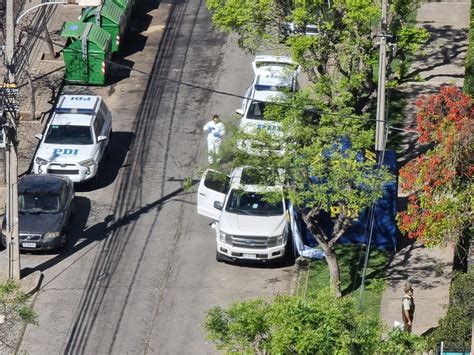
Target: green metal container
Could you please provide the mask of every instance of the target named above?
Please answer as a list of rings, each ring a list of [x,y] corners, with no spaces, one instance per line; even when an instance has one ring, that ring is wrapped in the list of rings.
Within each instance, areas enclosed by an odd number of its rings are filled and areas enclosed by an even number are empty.
[[[105,0],[105,4],[111,2],[115,4],[121,8],[125,13],[125,28],[127,28],[128,24],[129,24],[133,7],[134,3],[134,0]]]
[[[66,45],[63,50],[65,65],[65,80],[70,83],[104,85],[107,77],[111,55],[111,35],[94,23],[72,22],[66,22],[62,31],[61,36],[68,38]]]
[[[125,32],[126,19],[124,10],[113,2],[108,2],[103,5],[98,7],[88,7],[84,9],[80,18],[80,21],[88,23],[94,23],[99,26],[111,35],[112,42],[111,43],[112,53],[119,51],[121,39]]]

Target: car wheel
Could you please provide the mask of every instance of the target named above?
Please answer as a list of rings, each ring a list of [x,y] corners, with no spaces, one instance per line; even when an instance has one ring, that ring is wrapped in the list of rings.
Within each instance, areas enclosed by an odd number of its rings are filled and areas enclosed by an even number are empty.
[[[94,177],[90,179],[89,184],[89,188],[94,189],[96,189],[100,187],[100,167],[99,167]]]
[[[111,155],[111,150],[112,136],[113,133],[111,129],[107,145],[105,149],[105,153],[106,159],[110,159]]]
[[[74,198],[72,202],[71,201],[72,207],[71,205],[71,210],[69,218],[69,223],[73,221],[75,217],[75,213]]]
[[[282,259],[281,262],[289,266],[289,265],[293,265],[298,256],[298,253],[293,243],[292,235],[288,235],[287,243],[285,249],[285,254]]]
[[[60,242],[59,249],[64,249],[67,243],[67,233],[66,233],[63,238],[62,238]]]
[[[224,260],[220,253],[216,250],[216,261],[219,262],[223,262]]]

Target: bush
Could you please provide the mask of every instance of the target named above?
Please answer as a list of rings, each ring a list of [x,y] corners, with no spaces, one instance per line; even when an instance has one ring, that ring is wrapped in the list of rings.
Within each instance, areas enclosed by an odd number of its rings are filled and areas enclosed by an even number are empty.
[[[0,354],[13,353],[13,349],[15,348],[21,328],[26,324],[37,324],[38,315],[36,313],[29,304],[29,296],[22,292],[18,284],[13,280],[9,280],[4,283],[0,283],[0,315],[1,319],[0,324]]]
[[[351,354],[355,355],[386,354],[412,354],[426,349],[426,341],[417,335],[395,330],[389,333],[386,339],[382,339],[383,327],[380,319],[358,309],[356,300],[349,296],[337,298],[326,288],[306,297],[296,296],[277,296],[271,302],[260,299],[235,302],[226,309],[215,307],[208,312],[205,327],[209,339],[211,339],[218,349],[227,353],[260,354]],[[381,289],[382,283],[378,282],[377,287]]]
[[[474,269],[466,273],[457,273],[451,286],[450,293],[450,302],[446,316],[439,321],[439,326],[432,334],[429,339],[430,343],[435,346],[443,340],[445,349],[458,350],[470,349],[471,340],[471,331],[473,312],[472,300],[474,299]]]

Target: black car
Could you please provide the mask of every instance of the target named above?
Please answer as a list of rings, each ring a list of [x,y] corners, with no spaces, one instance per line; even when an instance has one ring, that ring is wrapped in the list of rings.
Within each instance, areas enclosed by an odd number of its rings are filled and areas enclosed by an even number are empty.
[[[18,184],[18,208],[20,249],[25,250],[47,250],[65,247],[68,229],[68,225],[74,213],[74,186],[72,181],[68,177],[43,174],[45,175],[27,175],[20,178]],[[3,220],[2,229],[2,243],[6,247],[6,215]]]

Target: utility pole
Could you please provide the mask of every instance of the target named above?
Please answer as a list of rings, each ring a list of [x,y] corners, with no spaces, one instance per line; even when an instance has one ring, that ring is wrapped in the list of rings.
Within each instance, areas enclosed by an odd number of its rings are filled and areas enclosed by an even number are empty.
[[[13,6],[13,0],[6,0],[6,42],[5,55],[7,71],[7,77],[3,89],[2,101],[6,121],[3,128],[6,134],[5,150],[6,164],[5,162],[7,191],[6,212],[6,238],[8,261],[8,277],[11,279],[20,280],[19,234],[18,217],[18,179],[16,125],[15,121],[17,108],[12,98],[13,94],[8,90],[11,90],[11,84],[15,84],[15,77],[16,75],[14,59],[15,29]]]
[[[7,121],[4,127],[6,131],[6,140],[5,144],[6,154],[6,179],[7,187],[6,234],[6,238],[8,261],[8,277],[11,279],[20,280],[20,265],[19,242],[18,206],[18,183],[17,148],[16,131],[15,118],[14,108],[9,107],[6,112],[7,116]]]
[[[381,33],[379,34],[380,42],[379,62],[378,77],[377,105],[376,122],[375,151],[380,151],[384,150],[385,146],[385,103],[386,59],[387,33],[387,0],[382,0],[382,6]]]
[[[52,40],[47,27],[47,19],[45,18],[43,18],[43,31],[46,44],[47,44],[48,50],[49,53],[45,57],[51,60],[57,59],[56,58],[56,53],[54,49]]]
[[[20,280],[20,272],[19,233],[18,204],[18,168],[16,122],[18,109],[16,96],[14,90],[16,90],[16,71],[14,55],[15,53],[15,22],[13,8],[13,0],[6,0],[6,24],[5,33],[6,37],[5,56],[7,71],[7,76],[5,79],[0,97],[0,101],[3,105],[3,113],[0,112],[4,117],[3,128],[5,131],[5,153],[6,185],[7,192],[6,205],[6,238],[8,261],[8,277],[11,279]],[[68,3],[83,6],[96,6],[101,4],[102,0],[69,0],[53,1],[42,3],[26,10],[17,17],[16,22],[17,24],[24,15],[32,10],[42,6]],[[44,30],[47,31],[45,24]]]
[[[385,127],[385,91],[386,69],[386,57],[387,37],[390,37],[387,34],[387,0],[382,0],[381,17],[381,31],[378,36],[380,39],[379,45],[380,45],[379,59],[378,78],[377,104],[376,123],[375,150],[381,153],[377,159],[379,165],[383,165],[383,153],[388,134]],[[375,214],[375,203],[370,210],[369,217],[370,223],[369,227],[370,233],[368,242],[366,248],[361,284],[359,291],[359,303],[358,307],[360,308],[362,304],[365,287],[365,283],[366,273],[370,250]]]
[[[14,8],[13,0],[6,0],[6,22],[5,33],[6,37],[5,48],[5,59],[8,73],[8,77],[10,82],[15,82],[15,72],[13,68],[14,45],[15,39],[15,34],[14,29],[15,25],[14,20],[13,6]]]

